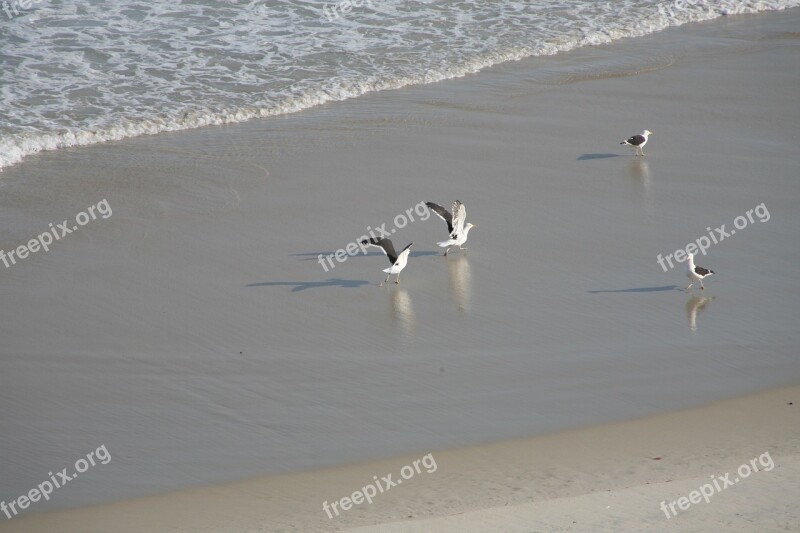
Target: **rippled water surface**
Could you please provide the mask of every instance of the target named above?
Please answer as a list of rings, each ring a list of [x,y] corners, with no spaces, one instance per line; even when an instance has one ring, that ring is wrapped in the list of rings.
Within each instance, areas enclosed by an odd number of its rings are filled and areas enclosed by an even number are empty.
[[[326,102],[356,97],[364,93],[461,76],[501,62],[651,33],[670,26],[735,14],[799,6],[800,0],[727,0],[723,2],[635,0],[604,2],[581,0],[490,1],[372,0],[343,13],[336,2],[297,0],[266,1],[158,0],[145,2],[114,0],[72,2],[52,0],[33,3],[27,11],[12,1],[0,17],[0,168],[20,162],[25,156],[43,150],[289,113]]]

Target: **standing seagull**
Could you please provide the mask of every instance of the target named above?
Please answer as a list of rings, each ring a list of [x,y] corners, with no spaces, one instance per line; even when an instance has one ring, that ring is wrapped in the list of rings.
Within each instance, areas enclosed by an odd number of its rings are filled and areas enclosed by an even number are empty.
[[[693,285],[695,281],[699,281],[701,289],[705,289],[702,282],[704,278],[714,274],[715,271],[694,265],[694,254],[688,254],[688,258],[685,263],[685,269],[686,275],[690,278],[691,282],[686,288],[685,290],[689,290]]]
[[[387,278],[379,285],[382,286],[387,282],[392,274],[396,274],[397,276],[395,283],[399,284],[399,274],[406,266],[411,247],[413,243],[408,244],[399,254],[397,254],[391,241],[387,238],[374,238],[361,241],[361,244],[379,247],[390,260],[391,266],[383,271],[387,273]]]
[[[460,201],[456,200],[453,204],[452,209],[452,214],[440,205],[430,202],[426,202],[426,206],[433,210],[435,213],[447,223],[450,239],[446,241],[438,242],[438,246],[446,248],[444,255],[447,256],[450,246],[458,246],[462,250],[467,249],[462,246],[467,240],[469,231],[476,225],[469,223],[465,224],[466,212],[465,207]]]
[[[643,147],[647,144],[649,135],[653,133],[645,129],[641,134],[632,136],[619,144],[628,145],[634,148],[636,152],[636,155],[644,156]]]

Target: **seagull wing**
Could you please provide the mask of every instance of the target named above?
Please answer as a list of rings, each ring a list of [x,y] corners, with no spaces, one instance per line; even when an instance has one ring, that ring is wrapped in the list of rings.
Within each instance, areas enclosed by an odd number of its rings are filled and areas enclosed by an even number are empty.
[[[635,135],[628,138],[626,142],[631,145],[636,146],[638,146],[645,142],[645,137],[642,135]]]
[[[431,209],[441,218],[447,223],[448,227],[448,233],[453,233],[453,222],[451,213],[441,206],[437,204],[430,202],[426,202],[426,206]]]
[[[696,266],[695,271],[698,275],[703,276],[707,276],[710,272],[711,271],[707,269],[702,267]]]
[[[453,219],[451,233],[451,237],[455,238],[463,233],[466,216],[466,210],[464,205],[460,201],[456,200],[453,204],[452,210],[453,212]]]
[[[398,261],[396,261],[393,265],[397,263],[401,257],[408,256],[410,253],[410,247],[411,247],[413,243],[410,243],[402,250],[398,256]]]
[[[362,244],[379,247],[389,259],[392,265],[397,261],[397,254],[392,243],[389,239],[385,238],[375,239],[377,238],[370,238],[372,239],[362,241]]]

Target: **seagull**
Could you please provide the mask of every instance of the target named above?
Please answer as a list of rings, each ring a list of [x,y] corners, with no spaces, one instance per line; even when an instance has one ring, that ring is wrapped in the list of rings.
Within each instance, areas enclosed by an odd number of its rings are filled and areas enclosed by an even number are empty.
[[[699,281],[701,289],[705,289],[702,282],[704,278],[714,274],[715,271],[694,265],[694,254],[688,254],[688,258],[685,263],[685,271],[691,282],[686,288],[685,290],[689,290],[693,285],[695,281]]]
[[[636,152],[636,155],[644,156],[643,147],[647,144],[649,135],[653,133],[645,129],[641,134],[632,136],[625,140],[619,143],[624,145],[628,145],[634,148]]]
[[[397,254],[391,241],[387,238],[374,238],[361,241],[361,244],[379,247],[389,259],[391,266],[383,271],[387,273],[387,278],[379,285],[382,286],[387,282],[392,274],[396,274],[397,276],[395,283],[399,285],[399,274],[406,266],[411,247],[413,243],[408,244],[399,254]]]
[[[463,244],[467,241],[469,231],[476,225],[469,223],[465,224],[466,212],[465,207],[460,201],[456,200],[453,204],[452,209],[452,214],[440,205],[430,202],[426,202],[426,206],[433,210],[435,213],[447,223],[450,240],[439,242],[436,244],[441,247],[446,248],[444,254],[446,257],[451,246],[459,246],[459,249],[464,250]]]

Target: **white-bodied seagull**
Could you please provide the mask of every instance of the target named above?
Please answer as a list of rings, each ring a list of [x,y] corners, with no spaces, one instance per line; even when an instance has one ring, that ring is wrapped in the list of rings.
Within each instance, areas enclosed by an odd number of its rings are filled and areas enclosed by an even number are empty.
[[[685,290],[689,290],[693,285],[695,281],[699,281],[701,289],[705,289],[702,282],[704,278],[714,274],[714,271],[712,270],[697,266],[694,263],[694,254],[688,254],[688,257],[685,263],[685,271],[691,282],[686,288]]]
[[[437,243],[438,246],[446,248],[444,254],[446,256],[451,246],[459,246],[459,249],[464,250],[463,244],[467,241],[469,231],[477,225],[469,223],[465,224],[466,210],[464,205],[460,201],[456,200],[453,204],[451,213],[441,206],[431,202],[426,202],[426,206],[433,210],[435,213],[447,223],[449,235],[450,239]]]
[[[643,147],[647,144],[649,135],[653,133],[645,129],[642,133],[638,135],[634,135],[623,141],[619,144],[628,145],[634,148],[636,152],[636,155],[644,156]]]
[[[399,277],[400,273],[406,266],[411,247],[413,243],[408,244],[399,254],[397,254],[391,241],[387,238],[372,238],[370,239],[361,241],[361,244],[379,247],[389,259],[391,266],[383,271],[387,273],[387,278],[379,285],[382,286],[387,282],[392,274],[398,275],[395,282],[399,284]]]

